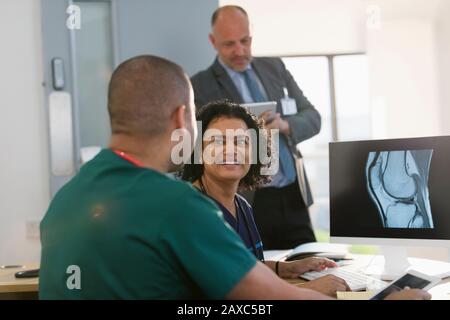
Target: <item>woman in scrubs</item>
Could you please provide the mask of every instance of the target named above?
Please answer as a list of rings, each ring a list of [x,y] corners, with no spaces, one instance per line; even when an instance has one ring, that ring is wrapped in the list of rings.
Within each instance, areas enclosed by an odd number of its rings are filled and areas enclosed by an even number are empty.
[[[328,259],[312,257],[290,262],[278,261],[264,261],[263,244],[253,217],[252,208],[246,200],[238,194],[238,190],[250,190],[270,181],[270,176],[261,174],[261,170],[268,167],[260,162],[259,147],[266,143],[270,155],[269,140],[262,130],[264,123],[241,106],[227,101],[219,101],[208,104],[202,108],[197,115],[197,119],[202,125],[202,152],[200,152],[202,159],[196,159],[193,153],[191,164],[186,164],[182,174],[184,180],[189,181],[205,195],[212,199],[220,208],[227,223],[239,234],[247,248],[261,261],[278,275],[283,278],[296,278],[303,273],[310,271],[317,271],[330,267],[337,267],[336,263]],[[303,284],[305,286],[333,296],[338,291],[345,291],[349,289],[345,281],[334,276],[328,276]],[[258,154],[256,161],[252,161],[252,156]]]

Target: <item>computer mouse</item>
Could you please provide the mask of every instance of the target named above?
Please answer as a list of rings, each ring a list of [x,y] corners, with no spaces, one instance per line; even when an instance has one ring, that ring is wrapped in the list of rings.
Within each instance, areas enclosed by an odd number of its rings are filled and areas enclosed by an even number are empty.
[[[39,269],[31,269],[33,270],[20,271],[16,273],[15,272],[15,277],[18,278],[34,278],[39,276]]]

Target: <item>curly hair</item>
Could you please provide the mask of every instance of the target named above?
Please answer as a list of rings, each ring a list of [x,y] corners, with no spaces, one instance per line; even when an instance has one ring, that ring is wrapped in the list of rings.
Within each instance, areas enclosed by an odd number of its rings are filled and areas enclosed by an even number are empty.
[[[197,112],[197,121],[201,121],[202,125],[202,134],[198,137],[201,139],[211,122],[220,118],[225,118],[240,119],[245,122],[248,128],[256,131],[257,157],[256,163],[252,163],[248,172],[245,177],[241,179],[239,186],[242,189],[252,190],[263,184],[270,182],[270,175],[261,175],[261,169],[269,166],[269,164],[262,164],[260,160],[260,156],[259,152],[260,146],[266,144],[267,148],[267,156],[271,156],[271,149],[270,136],[266,135],[263,129],[264,122],[256,117],[245,108],[228,100],[219,100],[208,103]],[[186,181],[193,182],[199,179],[203,174],[203,164],[196,164],[194,160],[194,155],[192,155],[190,164],[185,164],[181,174],[181,178]]]

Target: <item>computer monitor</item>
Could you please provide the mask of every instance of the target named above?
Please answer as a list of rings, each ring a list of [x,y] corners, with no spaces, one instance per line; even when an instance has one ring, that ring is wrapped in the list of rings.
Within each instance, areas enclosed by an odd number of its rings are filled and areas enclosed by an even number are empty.
[[[355,244],[371,244],[380,245],[391,250],[385,250],[385,269],[382,275],[383,279],[391,279],[408,269],[406,246],[431,246],[450,247],[450,136],[435,137],[343,142],[329,143],[330,191],[330,233],[332,242]],[[427,270],[423,270],[441,277],[450,275],[450,270],[441,270],[438,275],[436,270]]]

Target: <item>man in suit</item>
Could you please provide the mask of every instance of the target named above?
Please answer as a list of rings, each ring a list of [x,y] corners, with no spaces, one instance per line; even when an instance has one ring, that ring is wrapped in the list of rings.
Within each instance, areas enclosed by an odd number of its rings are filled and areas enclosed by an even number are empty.
[[[220,99],[229,99],[238,103],[245,103],[267,101],[278,101],[276,115],[264,114],[267,129],[279,129],[280,135],[279,147],[280,169],[272,178],[272,182],[256,191],[253,198],[253,206],[255,219],[262,237],[265,249],[289,249],[306,242],[316,241],[309,217],[308,208],[313,202],[309,185],[302,164],[301,153],[296,149],[297,144],[312,137],[320,131],[321,121],[319,113],[303,94],[280,58],[253,58],[251,52],[252,37],[250,32],[248,14],[239,6],[225,6],[216,10],[211,18],[212,31],[208,38],[217,52],[217,56],[213,64],[207,69],[198,73],[192,77],[196,106],[200,107],[210,101]]]

